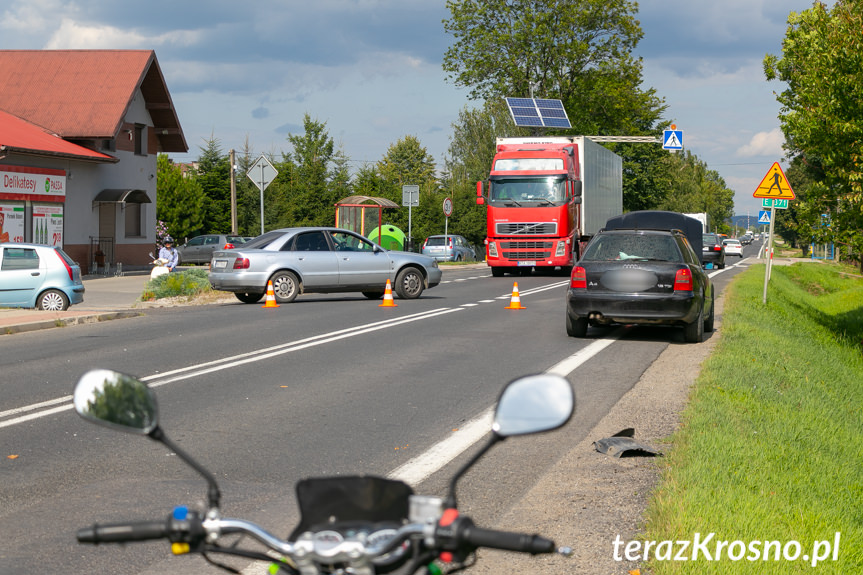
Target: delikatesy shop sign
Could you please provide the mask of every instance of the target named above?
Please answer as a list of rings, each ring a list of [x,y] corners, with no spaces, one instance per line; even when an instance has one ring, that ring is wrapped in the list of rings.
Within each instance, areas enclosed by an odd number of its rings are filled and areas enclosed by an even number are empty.
[[[10,166],[0,166],[0,199],[30,199],[48,201],[61,201],[65,198],[66,182],[66,174],[63,170]]]

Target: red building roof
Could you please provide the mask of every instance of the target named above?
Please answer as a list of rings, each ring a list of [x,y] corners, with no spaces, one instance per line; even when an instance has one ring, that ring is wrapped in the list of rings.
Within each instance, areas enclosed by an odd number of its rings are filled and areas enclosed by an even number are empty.
[[[109,162],[118,162],[117,158],[82,147],[67,141],[40,127],[0,110],[0,159],[5,153],[12,152],[25,153],[29,155],[38,155],[62,157],[87,160]]]
[[[188,147],[154,52],[149,50],[0,50],[0,109],[44,128],[64,139],[104,139],[116,137],[139,87],[142,93],[163,152],[187,152]]]

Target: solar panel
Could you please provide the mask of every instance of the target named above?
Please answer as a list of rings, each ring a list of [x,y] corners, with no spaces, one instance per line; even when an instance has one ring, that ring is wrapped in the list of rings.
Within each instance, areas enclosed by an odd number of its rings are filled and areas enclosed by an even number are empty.
[[[571,126],[561,100],[521,98],[505,98],[514,121],[517,126],[541,127],[570,128]]]

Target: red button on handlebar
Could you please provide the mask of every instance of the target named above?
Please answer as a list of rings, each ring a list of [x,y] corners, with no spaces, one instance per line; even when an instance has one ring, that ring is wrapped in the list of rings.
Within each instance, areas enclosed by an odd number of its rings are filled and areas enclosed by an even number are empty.
[[[450,508],[445,510],[439,522],[439,525],[444,527],[449,526],[458,518],[459,514],[458,510],[454,508]]]

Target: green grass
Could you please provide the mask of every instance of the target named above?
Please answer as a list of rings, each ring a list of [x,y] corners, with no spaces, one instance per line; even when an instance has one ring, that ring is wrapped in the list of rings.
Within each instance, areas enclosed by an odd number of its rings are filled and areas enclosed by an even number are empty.
[[[773,268],[766,306],[762,302],[764,267],[755,265],[729,285],[722,321],[722,336],[715,352],[704,364],[671,451],[663,464],[663,477],[649,505],[644,541],[693,540],[695,533],[715,533],[714,540],[801,542],[801,556],[797,561],[780,560],[650,561],[647,566],[657,575],[672,573],[863,573],[863,335],[863,279],[847,267],[800,263]],[[833,540],[836,532],[841,533],[838,561],[828,559],[813,567],[802,555],[811,555],[814,541]]]

